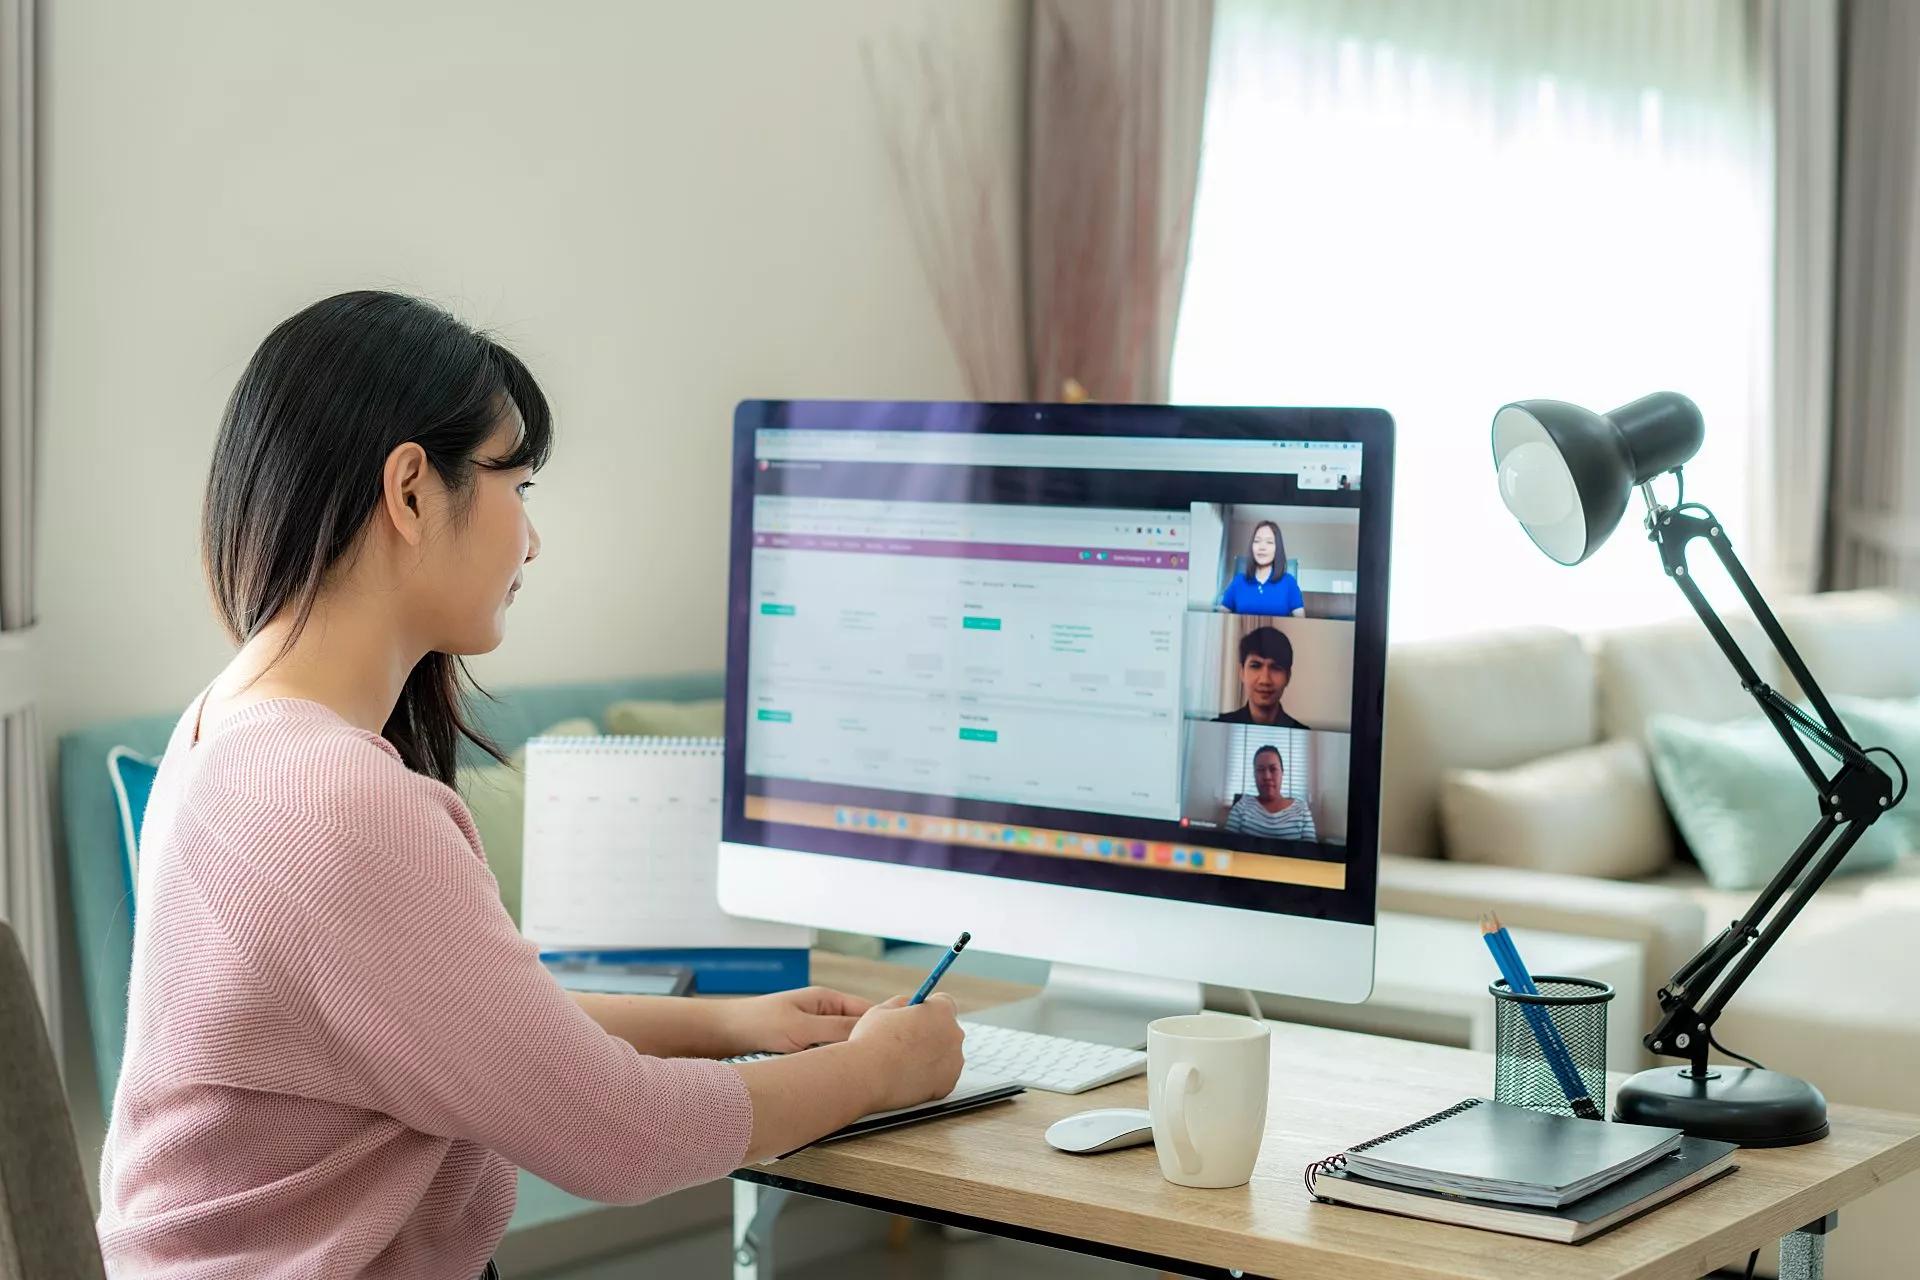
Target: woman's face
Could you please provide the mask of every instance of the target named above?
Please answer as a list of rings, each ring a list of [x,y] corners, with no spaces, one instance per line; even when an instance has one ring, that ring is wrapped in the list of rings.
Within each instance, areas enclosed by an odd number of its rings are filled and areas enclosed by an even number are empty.
[[[525,509],[525,493],[531,486],[531,467],[497,471],[477,464],[511,455],[524,427],[519,411],[512,407],[476,455],[469,486],[463,494],[451,494],[436,482],[433,505],[440,510],[422,544],[416,571],[410,575],[409,592],[422,605],[418,622],[432,650],[459,655],[482,654],[496,648],[504,637],[505,613],[521,583],[521,568],[539,554],[540,540]]]
[[[1279,797],[1283,780],[1283,765],[1277,752],[1263,751],[1258,754],[1254,762],[1254,771],[1257,793],[1260,799],[1270,803]]]
[[[1269,567],[1274,563],[1276,551],[1276,541],[1274,532],[1270,527],[1260,526],[1253,535],[1250,548],[1254,563],[1257,567]]]

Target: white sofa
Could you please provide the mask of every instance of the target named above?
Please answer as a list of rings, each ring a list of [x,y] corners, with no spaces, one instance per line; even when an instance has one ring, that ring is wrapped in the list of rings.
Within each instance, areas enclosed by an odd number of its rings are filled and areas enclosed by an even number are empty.
[[[1439,799],[1448,770],[1499,770],[1612,739],[1641,743],[1645,719],[1657,710],[1715,722],[1758,713],[1700,622],[1690,619],[1581,637],[1542,627],[1392,649],[1388,666],[1380,886],[1381,910],[1471,919],[1490,906],[1516,925],[1633,940],[1645,945],[1649,994],[1711,935],[1744,911],[1754,894],[1715,892],[1684,856],[1649,878],[1608,880],[1470,861],[1476,851],[1446,849]],[[1886,871],[1830,879],[1729,1005],[1715,1032],[1722,1043],[1818,1084],[1832,1102],[1920,1112],[1920,858],[1909,857]],[[1920,697],[1920,598],[1852,591],[1784,602],[1776,610],[1815,678],[1830,696]],[[1870,1195],[1845,1213],[1829,1247],[1829,1275],[1844,1280],[1920,1275],[1920,1174]],[[1791,696],[1798,692],[1750,618],[1729,623],[1763,678]],[[1643,1009],[1615,1011],[1652,1026],[1652,994]],[[1782,858],[1805,833],[1782,831]]]

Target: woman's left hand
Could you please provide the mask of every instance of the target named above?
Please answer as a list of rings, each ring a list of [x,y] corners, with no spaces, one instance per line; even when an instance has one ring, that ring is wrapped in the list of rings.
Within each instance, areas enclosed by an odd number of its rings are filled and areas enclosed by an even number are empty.
[[[871,1007],[869,1001],[824,987],[811,987],[726,1002],[735,1053],[754,1052],[792,1053],[817,1045],[845,1041],[861,1015]]]

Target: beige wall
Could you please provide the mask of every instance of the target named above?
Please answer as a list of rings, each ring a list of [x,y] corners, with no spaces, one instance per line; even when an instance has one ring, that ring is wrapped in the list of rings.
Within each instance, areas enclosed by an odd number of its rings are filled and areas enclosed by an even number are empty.
[[[207,606],[196,563],[197,512],[221,404],[252,348],[276,321],[318,296],[364,285],[423,292],[498,333],[535,368],[559,413],[558,450],[532,501],[546,548],[514,610],[508,642],[475,669],[494,683],[718,667],[723,646],[728,437],[732,404],[746,396],[949,397],[965,393],[910,240],[860,59],[862,44],[926,38],[969,67],[982,129],[1014,172],[1020,26],[1016,0],[936,6],[923,0],[729,0],[728,4],[415,0],[405,4],[203,0],[190,4],[43,5],[43,411],[46,428],[43,607],[50,666],[43,713],[50,735],[90,719],[184,705],[228,655]]]
[[[197,571],[197,514],[220,409],[247,356],[274,323],[320,295],[369,285],[425,293],[498,333],[535,368],[559,414],[558,449],[532,501],[545,549],[514,609],[506,645],[474,666],[491,683],[718,668],[722,655],[731,406],[746,396],[951,397],[964,394],[888,168],[860,51],[932,42],[979,92],[974,126],[1014,178],[1021,30],[1017,0],[847,0],[528,4],[486,0],[327,3],[197,0],[193,3],[42,5],[42,410],[46,431],[42,607],[47,655],[42,717],[50,739],[79,722],[183,706],[228,658]],[[75,1075],[76,1123],[92,1162],[102,1131],[89,1071]],[[85,1060],[78,977],[68,964],[69,1063]]]

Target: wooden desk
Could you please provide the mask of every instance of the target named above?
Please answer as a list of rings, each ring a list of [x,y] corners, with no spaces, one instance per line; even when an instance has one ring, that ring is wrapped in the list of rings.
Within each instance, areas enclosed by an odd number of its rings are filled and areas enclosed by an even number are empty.
[[[1832,1107],[1830,1138],[1801,1147],[1742,1152],[1739,1171],[1580,1246],[1561,1245],[1313,1202],[1301,1184],[1307,1163],[1466,1098],[1491,1092],[1491,1054],[1275,1022],[1268,1129],[1252,1183],[1232,1190],[1193,1190],[1163,1180],[1151,1145],[1088,1158],[1059,1153],[1044,1144],[1043,1130],[1060,1117],[1094,1107],[1147,1105],[1144,1077],[1070,1097],[1034,1091],[978,1112],[810,1149],[782,1161],[736,1172],[736,1241],[766,1188],[803,1193],[1189,1275],[1285,1276],[1288,1280],[1451,1280],[1549,1276],[1562,1280],[1694,1280],[1829,1215],[1860,1195],[1920,1165],[1920,1118],[1847,1106]],[[813,980],[873,999],[914,988],[924,974],[880,963],[816,953]],[[964,958],[941,984],[965,1011],[1031,994],[1026,987],[966,978]],[[755,1258],[749,1250],[735,1274],[754,1275]]]

